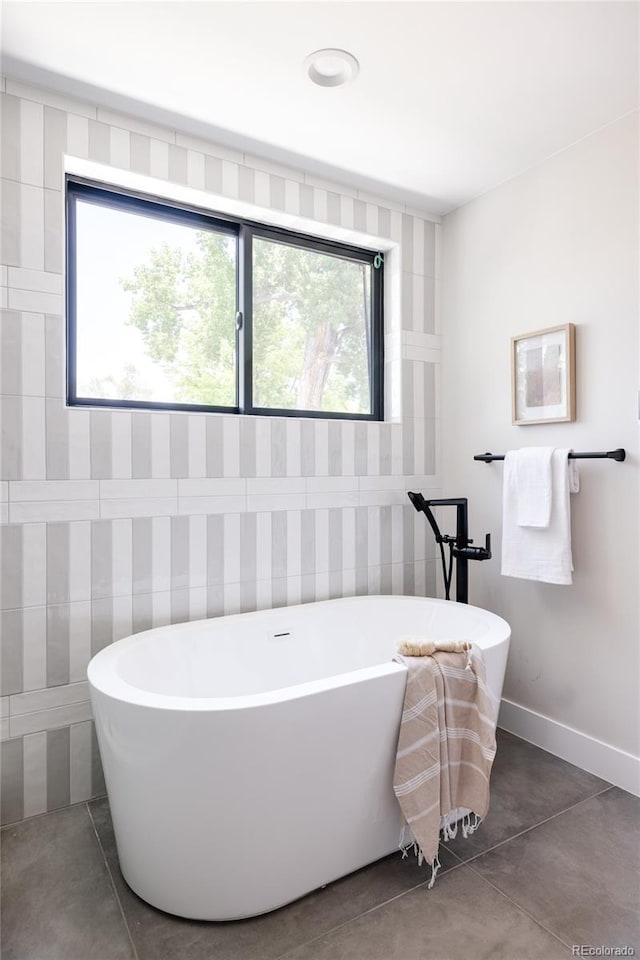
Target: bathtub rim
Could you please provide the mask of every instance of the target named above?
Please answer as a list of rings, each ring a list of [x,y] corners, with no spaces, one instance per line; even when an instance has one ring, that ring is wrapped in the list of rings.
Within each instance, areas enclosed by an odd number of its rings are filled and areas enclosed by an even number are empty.
[[[159,635],[180,630],[196,630],[209,621],[231,621],[239,618],[252,619],[267,615],[321,606],[352,603],[365,600],[381,600],[415,601],[429,605],[463,608],[478,613],[489,621],[490,628],[476,645],[483,651],[509,641],[511,636],[511,627],[502,617],[484,608],[436,598],[386,594],[338,598],[203,619],[157,627],[127,636],[105,647],[92,657],[86,670],[91,693],[96,692],[118,702],[141,707],[180,712],[212,712],[247,709],[276,704],[320,693],[327,690],[392,674],[406,672],[405,665],[391,659],[382,663],[260,693],[223,697],[188,697],[147,691],[128,682],[117,672],[117,662],[120,655],[131,646],[147,641],[151,635]]]

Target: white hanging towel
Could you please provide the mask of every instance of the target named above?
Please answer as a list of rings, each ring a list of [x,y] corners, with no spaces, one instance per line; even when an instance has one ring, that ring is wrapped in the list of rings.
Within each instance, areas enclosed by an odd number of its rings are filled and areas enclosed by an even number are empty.
[[[551,519],[552,495],[552,470],[551,463],[554,447],[530,447],[511,452],[509,456],[509,468],[515,472],[515,480],[517,519],[518,525],[528,527],[548,527]]]
[[[519,517],[518,475],[516,450],[506,453],[503,482],[503,513],[502,566],[501,571],[503,575],[563,585],[571,584],[573,567],[571,547],[570,503],[568,494],[579,490],[579,480],[576,462],[568,459],[569,449],[554,449],[551,456],[551,508],[548,526],[520,526]]]

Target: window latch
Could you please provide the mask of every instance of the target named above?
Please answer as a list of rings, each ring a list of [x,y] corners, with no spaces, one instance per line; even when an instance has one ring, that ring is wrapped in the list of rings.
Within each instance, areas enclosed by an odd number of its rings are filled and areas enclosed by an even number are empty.
[[[242,329],[243,323],[243,314],[241,311],[237,311],[235,321],[236,319],[236,330],[239,331]]]

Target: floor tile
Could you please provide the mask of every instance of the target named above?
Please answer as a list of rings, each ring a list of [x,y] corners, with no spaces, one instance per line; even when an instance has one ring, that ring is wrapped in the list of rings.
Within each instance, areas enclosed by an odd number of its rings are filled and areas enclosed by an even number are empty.
[[[612,788],[473,861],[469,866],[496,886],[567,943],[634,947],[637,955],[640,949],[640,799],[617,788]]]
[[[460,834],[446,845],[459,857],[466,860],[511,837],[609,786],[607,782],[527,742],[499,729],[497,733],[498,748],[492,771],[490,811],[476,833],[465,839]]]
[[[148,905],[134,894],[126,884],[118,868],[117,855],[107,800],[91,802],[90,807],[140,960],[248,960],[271,960],[387,900],[415,887],[430,877],[430,867],[418,867],[414,857],[403,859],[399,853],[363,869],[272,913],[249,920],[211,923],[182,919],[164,913]],[[442,867],[439,877],[458,861],[444,849],[441,857]]]
[[[347,924],[330,934],[287,955],[287,960],[418,960],[546,960],[570,957],[569,949],[544,930],[489,885],[480,880],[467,866],[461,867],[438,879],[432,891],[423,886]]]
[[[4,828],[0,837],[2,849],[2,960],[131,960],[133,952],[86,805],[82,804]]]

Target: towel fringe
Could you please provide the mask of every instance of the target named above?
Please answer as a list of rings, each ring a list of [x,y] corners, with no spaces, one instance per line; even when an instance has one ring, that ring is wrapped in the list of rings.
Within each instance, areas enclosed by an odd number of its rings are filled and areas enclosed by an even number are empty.
[[[471,811],[462,817],[456,816],[456,811],[452,811],[440,817],[440,835],[442,840],[446,842],[456,838],[459,826],[465,839],[476,831],[483,821],[475,812]],[[399,845],[403,860],[407,858],[411,851],[417,859],[417,866],[421,867],[425,859],[423,852],[415,839],[406,840],[408,824],[404,823],[401,830]],[[430,862],[432,873],[427,888],[431,889],[434,885],[437,873],[441,866],[437,852],[435,857]]]
[[[437,873],[441,866],[438,855],[437,854],[431,862],[431,867],[432,871],[431,878],[427,886],[428,889],[432,889],[435,882],[436,877]]]

